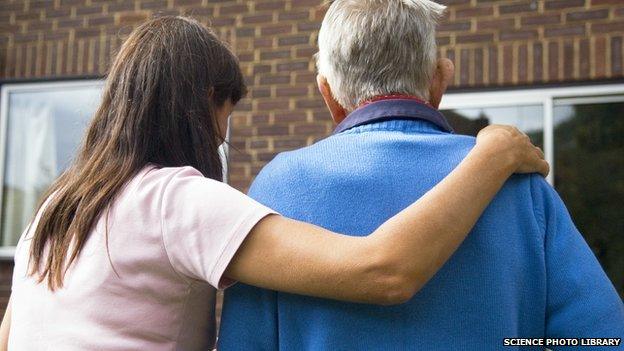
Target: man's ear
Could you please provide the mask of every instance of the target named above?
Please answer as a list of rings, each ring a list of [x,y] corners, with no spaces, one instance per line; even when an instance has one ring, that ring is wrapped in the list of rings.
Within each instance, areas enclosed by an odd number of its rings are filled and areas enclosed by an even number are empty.
[[[347,114],[346,110],[340,105],[332,95],[331,88],[327,81],[325,77],[319,74],[317,76],[317,80],[318,88],[326,104],[335,123],[338,124],[346,118]]]
[[[446,58],[442,58],[437,60],[436,66],[433,77],[430,87],[429,92],[429,102],[433,107],[438,108],[441,102],[443,94],[445,93],[448,86],[452,81],[454,77],[454,65],[452,61]]]

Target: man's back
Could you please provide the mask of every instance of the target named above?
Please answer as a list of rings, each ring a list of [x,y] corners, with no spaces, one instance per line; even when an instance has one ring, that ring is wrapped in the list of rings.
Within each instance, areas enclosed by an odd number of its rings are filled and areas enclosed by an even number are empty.
[[[561,201],[549,185],[540,176],[513,176],[495,198],[462,245],[440,272],[408,303],[389,307],[346,303],[269,291],[239,284],[226,292],[219,350],[424,350],[459,349],[478,350],[503,348],[503,338],[524,337],[622,337],[624,333],[624,312],[621,301],[593,255],[572,223]],[[368,234],[387,219],[424,194],[442,179],[460,162],[474,144],[473,138],[446,133],[432,123],[418,119],[390,119],[357,126],[304,149],[281,154],[260,173],[249,194],[285,216],[313,223],[337,232],[360,236]]]

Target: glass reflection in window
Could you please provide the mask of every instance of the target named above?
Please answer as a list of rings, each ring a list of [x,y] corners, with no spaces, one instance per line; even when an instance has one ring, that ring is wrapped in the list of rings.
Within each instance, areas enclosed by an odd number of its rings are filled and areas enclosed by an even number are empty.
[[[575,223],[596,255],[620,294],[624,297],[624,239],[624,168],[624,102],[617,103],[583,104],[570,104],[555,106],[554,115],[555,186],[568,208]]]
[[[543,107],[540,105],[529,105],[527,106],[516,106],[494,107],[446,110],[442,111],[457,134],[471,135],[475,137],[481,129],[491,124],[500,124],[513,125],[527,134],[531,137],[533,143],[541,147],[543,146]]]
[[[85,129],[96,108],[100,98],[101,88],[98,84],[77,87],[18,89],[8,92],[8,106],[6,120],[6,137],[4,167],[4,178],[2,203],[1,236],[3,246],[12,246],[16,244],[22,232],[30,221],[41,197],[50,185],[63,171],[71,161],[78,147]]]

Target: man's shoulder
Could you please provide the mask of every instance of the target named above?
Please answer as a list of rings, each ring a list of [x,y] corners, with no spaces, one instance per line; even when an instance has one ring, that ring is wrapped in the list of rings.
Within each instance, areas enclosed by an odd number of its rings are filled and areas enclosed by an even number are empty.
[[[291,188],[302,182],[306,173],[303,169],[307,163],[311,162],[311,155],[307,150],[309,146],[303,148],[279,153],[269,162],[262,168],[254,180],[249,191],[252,196],[262,193],[274,193],[280,190],[286,184]]]
[[[263,167],[256,180],[261,180],[266,177],[271,178],[278,176],[282,177],[294,174],[301,176],[302,170],[312,165],[322,162],[330,162],[332,148],[328,143],[332,136],[307,146],[292,150],[280,152],[268,163]]]
[[[421,137],[405,134],[397,139],[387,139],[379,133],[373,134],[351,133],[347,132],[329,136],[310,145],[297,149],[278,153],[272,160],[263,167],[254,181],[254,184],[280,183],[291,182],[293,178],[297,180],[320,173],[326,176],[333,171],[347,169],[352,165],[359,164],[361,159],[376,153],[382,153],[386,156],[400,159],[409,158],[414,158],[410,148],[406,148],[406,144],[411,144],[412,149],[423,148],[423,144],[429,144],[425,147],[442,149],[440,156],[451,163],[463,158],[475,144],[475,137],[453,134],[437,134],[433,137],[429,136]]]

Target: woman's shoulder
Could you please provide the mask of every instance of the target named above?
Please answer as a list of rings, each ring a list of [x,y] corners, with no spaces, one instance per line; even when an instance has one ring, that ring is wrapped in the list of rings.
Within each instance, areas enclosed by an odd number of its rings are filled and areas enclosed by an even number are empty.
[[[197,201],[204,203],[208,198],[224,200],[234,197],[240,196],[239,191],[220,181],[205,177],[200,171],[191,166],[173,167],[161,167],[154,165],[149,165],[138,174],[135,178],[137,193],[146,195],[150,194],[152,198],[155,194],[159,194],[158,198],[163,202],[168,202],[175,199],[184,199],[187,208],[192,206]]]
[[[149,164],[140,171],[135,178],[136,182],[143,188],[148,187],[157,187],[164,191],[168,187],[177,185],[181,183],[200,183],[206,185],[219,186],[224,184],[219,181],[205,177],[199,170],[191,166],[169,167],[163,167],[153,164]]]

